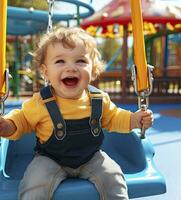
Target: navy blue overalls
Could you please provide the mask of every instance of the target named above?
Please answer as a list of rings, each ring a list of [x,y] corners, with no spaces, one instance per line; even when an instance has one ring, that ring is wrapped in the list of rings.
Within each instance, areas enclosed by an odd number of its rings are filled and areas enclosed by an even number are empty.
[[[58,107],[51,91],[51,87],[49,86],[43,88],[40,92],[41,96],[45,103],[47,109],[52,120],[54,127],[53,133],[50,137],[45,143],[41,144],[37,137],[37,143],[35,149],[39,154],[47,156],[54,160],[61,165],[66,166],[73,168],[76,168],[90,160],[96,152],[100,149],[104,136],[101,126],[102,106],[102,97],[100,97],[100,91],[96,88],[90,85],[88,88],[90,94],[91,104],[91,116],[86,118],[75,120],[69,119],[71,120],[64,120],[61,113],[60,109]]]

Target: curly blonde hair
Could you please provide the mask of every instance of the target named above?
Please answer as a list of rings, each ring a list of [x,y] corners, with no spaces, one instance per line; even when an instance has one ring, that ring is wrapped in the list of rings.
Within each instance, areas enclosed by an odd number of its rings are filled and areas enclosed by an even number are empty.
[[[47,49],[50,44],[60,43],[66,48],[74,48],[76,47],[76,43],[80,41],[81,39],[85,45],[85,46],[90,53],[90,56],[92,60],[93,66],[92,74],[94,78],[94,79],[98,77],[103,70],[104,64],[104,63],[101,59],[101,57],[99,51],[98,51],[95,39],[87,33],[87,32],[80,28],[74,27],[68,28],[64,27],[60,27],[50,33],[44,34],[40,40],[37,49],[32,53],[34,65],[39,68],[41,74],[41,65],[44,64],[45,56],[46,58]]]

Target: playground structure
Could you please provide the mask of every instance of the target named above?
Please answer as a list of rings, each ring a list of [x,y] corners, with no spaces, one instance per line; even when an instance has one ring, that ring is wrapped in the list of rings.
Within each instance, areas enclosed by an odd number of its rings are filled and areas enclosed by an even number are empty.
[[[115,133],[109,134],[105,133],[105,141],[102,147],[108,154],[120,164],[125,174],[129,190],[129,194],[130,198],[141,197],[151,195],[161,194],[165,192],[165,182],[163,177],[157,170],[153,161],[154,151],[150,142],[147,137],[140,140],[139,135],[139,130],[129,135],[119,135]],[[1,139],[1,160],[0,167],[1,171],[0,182],[0,195],[5,200],[17,198],[17,190],[19,182],[27,165],[32,158],[35,139],[33,134],[21,138],[23,139],[15,142],[5,139]],[[61,185],[57,190],[54,196],[54,199],[60,199],[60,198],[69,200],[73,198],[78,200],[83,199],[99,199],[99,196],[93,185],[89,181],[78,179],[69,179],[64,182]],[[146,80],[144,84],[139,79],[136,84],[138,94],[141,98],[148,97],[149,90],[152,83],[147,80],[147,67],[145,71],[146,59],[142,71],[144,71],[142,75],[146,74],[145,78]],[[18,104],[7,106],[6,113],[13,108],[21,107],[21,102]],[[140,66],[140,61],[138,57],[138,66]],[[132,8],[136,8],[135,4]],[[145,90],[147,92],[143,95]],[[131,144],[132,148],[129,148]]]
[[[36,10],[32,8],[28,9],[29,8],[8,7],[7,18],[8,16],[7,25],[7,34],[15,36],[16,35],[20,36],[21,35],[31,35],[39,33],[46,30],[49,18],[50,17],[51,17],[54,23],[65,21],[68,25],[70,20],[76,20],[78,25],[80,20],[85,18],[88,17],[94,13],[94,9],[88,4],[84,3],[80,1],[65,0],[63,1],[75,5],[77,9],[77,13],[69,14],[63,14],[56,12],[51,16],[48,15],[47,12],[48,11]],[[79,12],[82,7],[87,10],[82,13]]]
[[[10,80],[10,88],[14,96],[18,97],[21,89],[21,95],[25,95],[32,94],[32,91],[36,91],[41,87],[39,86],[44,84],[42,79],[40,78],[36,69],[32,69],[31,64],[31,56],[27,54],[32,51],[38,39],[37,35],[44,31],[45,31],[52,27],[47,27],[48,22],[52,17],[54,25],[58,23],[65,22],[69,25],[69,21],[74,20],[79,24],[81,19],[88,17],[94,13],[94,9],[90,5],[80,1],[65,0],[66,3],[73,4],[76,8],[77,12],[75,13],[63,14],[56,12],[52,15],[48,15],[47,11],[37,10],[30,8],[21,8],[8,6],[7,11],[7,39],[8,43],[7,45],[8,55],[7,59],[9,66],[10,72],[13,76],[13,80]],[[85,8],[83,12],[79,12],[81,8]],[[9,55],[9,48],[12,53],[10,53],[14,55]]]
[[[153,92],[150,98],[151,102],[163,102],[167,103],[173,102],[173,103],[181,101],[181,87],[180,76],[181,72],[180,53],[181,52],[180,45],[181,23],[180,8],[171,6],[159,1],[148,1],[142,0],[143,22],[144,20],[143,27],[145,38],[145,46],[147,59],[148,63],[154,66],[153,74],[155,79],[153,85]],[[112,71],[108,71],[102,74],[102,76],[95,84],[109,93],[114,101],[119,102],[134,102],[134,90],[131,78],[130,69],[133,60],[132,45],[128,50],[128,42],[132,36],[131,10],[130,8],[129,1],[122,0],[116,1],[112,1],[99,11],[82,22],[81,26],[94,36],[100,38],[112,38],[109,40],[120,37],[123,42],[122,46],[117,50],[110,61],[108,61],[108,68],[111,66]],[[119,69],[114,70],[113,62],[120,53],[122,58],[119,62]]]

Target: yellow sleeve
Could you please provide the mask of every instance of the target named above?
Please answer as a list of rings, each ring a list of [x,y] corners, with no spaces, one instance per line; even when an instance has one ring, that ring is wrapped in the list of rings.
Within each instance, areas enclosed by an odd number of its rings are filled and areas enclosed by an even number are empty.
[[[108,95],[109,94],[103,93],[103,108],[102,123],[102,127],[108,130],[109,131],[120,132],[125,133],[129,133],[130,131],[130,122],[131,112],[127,110],[119,108],[111,101]]]
[[[21,138],[22,135],[27,132],[27,133],[31,131],[31,128],[26,119],[22,110],[18,109],[15,109],[5,116],[5,119],[9,119],[9,120],[13,121],[16,127],[17,128],[15,133],[12,135],[8,137],[5,137],[12,140],[16,140],[20,138]]]
[[[35,130],[36,124],[37,124],[39,119],[39,115],[37,115],[39,106],[38,107],[38,103],[39,99],[37,94],[35,94],[32,98],[26,101],[22,104],[22,109],[15,109],[5,116],[5,118],[13,121],[17,128],[16,132],[12,135],[6,138],[16,140],[18,139],[26,133],[29,133]]]

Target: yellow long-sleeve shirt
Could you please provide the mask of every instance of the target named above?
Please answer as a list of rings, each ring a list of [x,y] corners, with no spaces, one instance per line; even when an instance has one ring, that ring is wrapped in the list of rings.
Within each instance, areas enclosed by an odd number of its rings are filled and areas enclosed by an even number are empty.
[[[36,135],[42,143],[47,141],[52,134],[53,126],[51,119],[42,99],[41,98],[40,93],[35,93],[32,98],[24,102],[21,109],[16,109],[10,112],[10,113],[4,117],[13,121],[17,128],[16,132],[8,138],[15,140],[20,138],[23,134],[35,131]],[[126,133],[130,132],[130,120],[131,112],[120,108],[117,108],[114,103],[110,101],[108,94],[102,91],[103,103],[102,123],[102,127],[109,131],[122,132]],[[78,99],[65,99],[60,97],[56,97],[56,101],[61,110],[62,115],[64,119],[81,119],[87,117],[89,117],[91,113],[91,109],[89,92],[87,91],[83,96]]]

